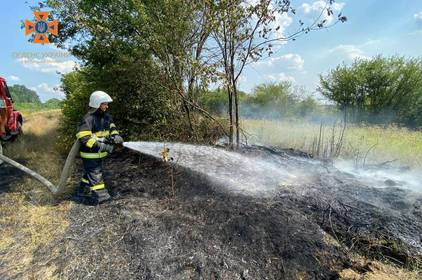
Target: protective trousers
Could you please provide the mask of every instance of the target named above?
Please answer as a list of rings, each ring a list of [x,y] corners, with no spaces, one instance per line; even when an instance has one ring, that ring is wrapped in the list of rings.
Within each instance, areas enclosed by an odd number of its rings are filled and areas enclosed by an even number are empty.
[[[103,159],[82,159],[83,163],[83,174],[80,185],[79,195],[85,198],[84,202],[91,204],[98,204],[111,198],[104,184],[102,170],[103,172]]]

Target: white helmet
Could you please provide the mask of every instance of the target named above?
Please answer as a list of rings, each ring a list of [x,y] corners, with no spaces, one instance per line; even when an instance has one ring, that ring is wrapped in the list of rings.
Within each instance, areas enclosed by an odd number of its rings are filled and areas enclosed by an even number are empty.
[[[101,103],[108,102],[106,103],[114,101],[112,99],[106,92],[102,91],[95,91],[90,95],[89,106],[90,107],[98,109],[100,107]]]

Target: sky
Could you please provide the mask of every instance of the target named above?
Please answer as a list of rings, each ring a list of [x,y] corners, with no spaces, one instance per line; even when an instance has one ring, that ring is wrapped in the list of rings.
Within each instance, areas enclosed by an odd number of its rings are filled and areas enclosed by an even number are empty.
[[[343,63],[349,66],[356,58],[367,59],[378,55],[387,56],[398,55],[408,57],[422,57],[422,0],[337,0],[333,8],[336,13],[340,12],[348,18],[347,22],[338,24],[330,28],[309,33],[297,39],[278,46],[272,56],[251,64],[245,70],[241,77],[239,89],[251,93],[256,85],[269,82],[290,81],[295,85],[303,88],[310,94],[315,93],[319,80],[319,74],[326,75],[330,70]],[[29,7],[37,2],[29,0],[2,0],[2,9],[0,9],[0,18],[2,38],[0,45],[0,76],[6,78],[9,85],[22,84],[36,91],[43,102],[51,98],[65,98],[60,89],[60,81],[61,75],[72,71],[76,64],[76,59],[66,52],[57,48],[51,44],[40,45],[31,43],[21,27],[21,21],[26,19],[33,20],[34,16]],[[296,11],[296,15],[284,15],[276,17],[276,24],[281,26],[278,32],[286,36],[297,29],[299,19],[308,23],[318,15],[322,7],[326,7],[323,0],[293,0],[292,4]],[[335,17],[325,17],[329,23],[334,22]]]

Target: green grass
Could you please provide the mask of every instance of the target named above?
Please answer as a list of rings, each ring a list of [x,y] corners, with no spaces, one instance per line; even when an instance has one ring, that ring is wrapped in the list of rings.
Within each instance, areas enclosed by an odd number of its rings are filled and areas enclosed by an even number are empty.
[[[366,162],[378,163],[393,160],[414,167],[422,167],[422,132],[393,126],[385,128],[377,126],[358,126],[348,125],[345,131],[340,156],[346,158],[352,158],[362,162],[366,156]],[[315,144],[320,137],[321,149],[322,151],[328,147],[328,151],[332,143],[335,145],[339,143],[342,127],[340,124],[334,127],[334,132],[332,125],[323,126],[321,131],[323,136],[319,137],[320,133],[320,125],[299,121],[280,121],[258,120],[244,120],[242,124],[243,128],[251,134],[249,141],[286,148],[293,148],[302,150],[311,153],[315,153]]]
[[[25,116],[33,113],[36,112],[61,109],[59,105],[51,104],[50,105],[41,103],[42,104],[34,103],[14,103],[13,105],[14,109],[20,111],[23,115],[25,119]]]

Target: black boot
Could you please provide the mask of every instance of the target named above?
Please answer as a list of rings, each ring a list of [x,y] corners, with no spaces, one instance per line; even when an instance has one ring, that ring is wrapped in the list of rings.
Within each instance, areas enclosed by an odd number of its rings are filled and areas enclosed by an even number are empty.
[[[89,189],[89,188],[80,185],[80,186],[77,187],[73,196],[72,195],[72,200],[78,203],[85,204],[90,204],[91,196]]]
[[[108,189],[103,189],[99,190],[91,191],[91,195],[92,203],[95,205],[103,203],[110,200],[112,198],[107,190]]]

